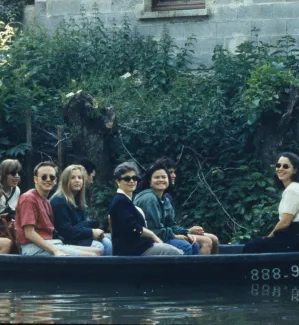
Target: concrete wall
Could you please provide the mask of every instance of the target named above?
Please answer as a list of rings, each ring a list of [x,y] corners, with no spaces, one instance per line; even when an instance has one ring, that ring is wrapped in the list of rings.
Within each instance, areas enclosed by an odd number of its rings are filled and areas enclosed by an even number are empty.
[[[237,45],[246,40],[252,39],[257,32],[252,32],[253,27],[260,29],[259,39],[268,42],[274,42],[285,34],[290,34],[299,40],[299,0],[207,0],[206,9],[196,10],[182,10],[162,12],[151,12],[151,0],[35,0],[35,7],[28,6],[25,13],[25,23],[34,17],[52,31],[64,19],[69,19],[70,15],[79,19],[81,5],[85,7],[87,14],[91,14],[92,6],[96,1],[102,19],[106,26],[110,26],[113,20],[118,24],[121,24],[122,17],[126,14],[130,19],[133,26],[138,26],[140,33],[144,35],[152,35],[159,39],[164,26],[168,28],[171,36],[175,38],[178,45],[183,45],[187,37],[193,34],[197,40],[195,44],[195,52],[198,63],[209,64],[214,47],[218,44],[223,45],[229,50],[234,51]]]

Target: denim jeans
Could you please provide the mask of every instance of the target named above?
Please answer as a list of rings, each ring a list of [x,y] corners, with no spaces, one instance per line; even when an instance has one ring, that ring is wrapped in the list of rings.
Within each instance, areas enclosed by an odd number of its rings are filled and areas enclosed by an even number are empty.
[[[112,256],[112,243],[110,239],[106,236],[100,241],[94,240],[93,241],[90,247],[95,247],[100,248],[103,253],[103,256]]]
[[[200,247],[198,243],[196,242],[193,246],[188,242],[184,240],[170,239],[167,243],[174,246],[175,247],[182,250],[184,253],[184,255],[198,255]]]

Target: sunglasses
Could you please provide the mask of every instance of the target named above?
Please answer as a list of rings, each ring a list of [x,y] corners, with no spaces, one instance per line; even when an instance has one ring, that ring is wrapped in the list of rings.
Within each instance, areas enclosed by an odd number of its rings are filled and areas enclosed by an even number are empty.
[[[14,170],[7,173],[8,174],[14,176],[16,176],[18,173],[20,176],[20,171]]]
[[[278,169],[282,167],[283,169],[287,169],[291,168],[291,166],[287,164],[285,164],[277,163],[276,165],[276,169],[277,167]]]
[[[140,179],[139,177],[135,175],[136,176],[128,176],[120,177],[119,180],[124,180],[126,182],[130,182],[132,180],[135,182],[139,180]]]
[[[48,175],[44,174],[38,177],[41,177],[42,181],[47,181],[48,179],[52,182],[56,180],[56,176],[54,175]]]

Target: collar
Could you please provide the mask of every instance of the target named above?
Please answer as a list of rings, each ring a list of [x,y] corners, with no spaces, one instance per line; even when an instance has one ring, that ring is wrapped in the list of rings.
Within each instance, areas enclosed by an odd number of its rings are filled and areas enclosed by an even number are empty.
[[[122,194],[124,194],[126,196],[132,201],[132,198],[129,196],[122,190],[118,188],[117,191],[117,193]]]

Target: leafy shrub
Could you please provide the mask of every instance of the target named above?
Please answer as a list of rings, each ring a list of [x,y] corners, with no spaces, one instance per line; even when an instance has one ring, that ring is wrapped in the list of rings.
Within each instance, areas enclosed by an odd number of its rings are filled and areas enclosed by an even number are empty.
[[[6,23],[20,21],[23,15],[23,11],[25,3],[25,1],[23,0],[0,0],[0,21],[2,21]]]

